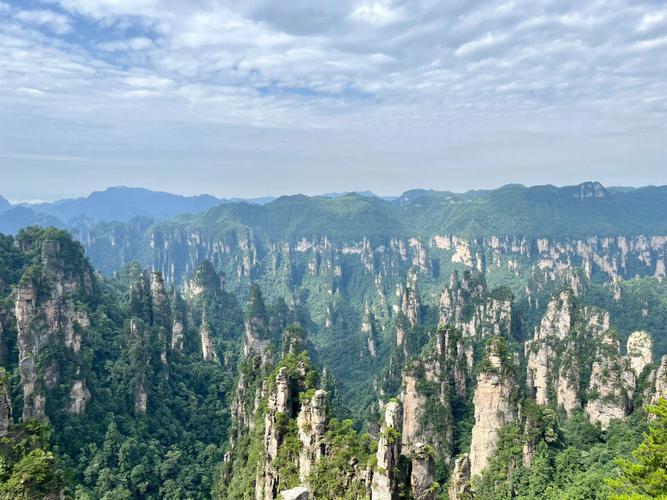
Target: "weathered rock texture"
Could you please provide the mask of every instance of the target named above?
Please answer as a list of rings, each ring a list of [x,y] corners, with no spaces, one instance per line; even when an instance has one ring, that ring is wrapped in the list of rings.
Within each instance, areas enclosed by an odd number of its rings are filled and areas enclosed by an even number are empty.
[[[636,331],[631,334],[627,342],[627,354],[632,370],[637,377],[641,375],[646,367],[653,363],[653,338],[648,332],[642,331]]]
[[[317,390],[310,400],[302,402],[302,406],[297,419],[299,438],[302,445],[299,458],[299,472],[301,482],[305,484],[313,466],[325,453],[324,435],[326,430],[326,392],[323,390]]]
[[[57,239],[45,239],[41,249],[41,265],[24,276],[19,285],[15,303],[15,314],[18,333],[19,367],[24,397],[23,420],[44,419],[47,394],[49,390],[63,383],[70,384],[70,389],[83,384],[83,379],[60,381],[61,368],[56,361],[42,355],[45,346],[60,344],[72,354],[72,358],[78,362],[77,353],[81,350],[82,336],[90,325],[87,314],[80,308],[74,296],[92,294],[93,281],[92,268],[79,254],[77,265],[65,261],[63,242]],[[70,409],[77,412],[84,411],[87,399],[83,397]]]
[[[463,498],[468,498],[472,496],[471,488],[470,484],[471,476],[470,459],[468,454],[463,454],[456,458],[454,469],[449,481],[448,494],[450,500],[459,500]]]
[[[256,500],[272,500],[277,497],[279,480],[278,473],[272,462],[277,458],[279,446],[282,442],[284,429],[280,427],[280,420],[286,417],[291,419],[290,387],[287,368],[282,367],[276,376],[274,390],[269,396],[267,413],[265,417],[263,445],[264,452],[258,469],[256,481]]]
[[[479,372],[474,396],[475,422],[473,427],[470,454],[470,468],[472,477],[481,473],[486,467],[496,449],[499,433],[503,426],[514,421],[517,416],[516,372],[512,361],[504,350],[504,344],[502,338],[494,338],[489,341],[485,355],[485,361]]]
[[[397,473],[401,452],[401,443],[400,430],[402,426],[402,413],[401,404],[393,401],[386,404],[383,418],[376,456],[377,462],[372,481],[372,500],[394,500],[398,498],[398,480]]]
[[[13,423],[12,416],[11,400],[6,377],[7,375],[4,369],[0,368],[0,438],[6,435],[9,428]]]
[[[412,448],[410,455],[410,487],[414,500],[435,500],[435,492],[433,488],[435,468],[433,453],[433,449],[423,443],[416,443]]]

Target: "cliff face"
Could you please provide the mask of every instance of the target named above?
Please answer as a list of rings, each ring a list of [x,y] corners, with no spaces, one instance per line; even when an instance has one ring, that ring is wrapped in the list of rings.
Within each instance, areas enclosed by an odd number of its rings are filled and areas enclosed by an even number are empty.
[[[500,429],[507,424],[515,421],[517,414],[517,389],[515,377],[516,371],[513,360],[505,350],[504,341],[500,338],[492,338],[486,347],[485,360],[477,378],[477,385],[474,396],[475,422],[472,432],[472,437],[470,449],[470,471],[471,477],[478,475],[485,469],[496,448]]]
[[[278,497],[279,475],[273,464],[278,456],[278,449],[283,440],[285,431],[283,420],[292,417],[292,407],[290,403],[290,386],[287,368],[281,368],[276,377],[274,391],[269,395],[268,408],[264,423],[264,434],[263,445],[264,453],[258,469],[255,496],[257,500],[272,500]]]
[[[13,423],[12,414],[11,399],[8,385],[6,379],[7,375],[4,369],[0,368],[0,439],[6,435],[9,428]]]
[[[317,390],[310,400],[303,401],[297,420],[299,439],[301,442],[301,449],[299,457],[299,476],[302,483],[306,484],[314,464],[325,454],[326,450],[324,440],[324,435],[326,427],[326,392],[323,390]]]
[[[64,383],[70,385],[71,413],[84,412],[86,403],[90,397],[81,370],[82,366],[79,352],[90,324],[87,314],[77,296],[88,297],[93,293],[93,275],[89,264],[84,260],[82,251],[71,242],[59,237],[46,238],[32,244],[38,245],[41,257],[38,264],[28,269],[21,280],[16,296],[14,313],[18,332],[17,341],[19,353],[19,369],[24,398],[23,420],[46,418],[45,407],[49,391]],[[71,363],[64,367],[51,353],[56,346]],[[65,258],[70,252],[75,254],[72,260]],[[67,370],[67,378],[63,381],[63,370]],[[30,244],[26,242],[25,252],[30,250]],[[44,350],[48,345],[49,351]]]
[[[372,500],[395,500],[399,498],[397,473],[401,451],[400,429],[402,428],[402,412],[401,405],[397,402],[390,402],[385,406],[376,456],[377,462],[372,481]]]

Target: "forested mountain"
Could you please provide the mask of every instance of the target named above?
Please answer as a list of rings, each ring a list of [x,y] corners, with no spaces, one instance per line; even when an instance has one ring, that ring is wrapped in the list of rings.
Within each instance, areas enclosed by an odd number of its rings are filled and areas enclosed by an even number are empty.
[[[314,498],[427,499],[446,498],[654,498],[667,493],[664,480],[667,398],[666,188],[607,189],[594,182],[566,188],[511,186],[462,194],[415,190],[393,200],[358,195],[282,197],[267,204],[231,203],[157,222],[150,218],[76,225],[71,234],[61,229],[30,227],[0,241],[0,498]]]
[[[21,228],[32,225],[51,226],[65,228],[88,227],[100,221],[109,221],[126,222],[137,216],[154,220],[163,220],[187,213],[202,213],[222,203],[235,203],[244,201],[260,204],[272,201],[272,197],[267,197],[243,200],[237,198],[229,199],[222,199],[209,195],[185,196],[139,188],[118,186],[91,193],[89,196],[73,199],[64,199],[53,202],[29,203],[19,204],[13,207],[9,202],[0,196],[0,232],[14,234]]]

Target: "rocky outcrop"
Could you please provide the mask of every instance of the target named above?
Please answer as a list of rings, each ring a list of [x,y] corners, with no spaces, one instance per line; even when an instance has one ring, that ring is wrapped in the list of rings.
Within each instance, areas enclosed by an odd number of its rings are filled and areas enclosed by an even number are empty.
[[[130,325],[131,349],[133,361],[133,368],[135,372],[134,403],[134,409],[136,414],[146,413],[148,404],[147,377],[147,372],[150,360],[143,358],[145,338],[144,322],[136,318],[131,320]]]
[[[645,368],[653,363],[653,338],[648,332],[642,331],[635,331],[628,337],[627,344],[626,355],[629,360],[630,365],[635,375],[638,377],[642,374]]]
[[[647,389],[648,393],[645,399],[651,404],[656,404],[660,398],[667,398],[667,355],[663,355],[659,367],[651,373],[647,381]]]
[[[440,326],[451,325],[461,331],[464,337],[478,339],[483,339],[499,335],[509,335],[512,327],[512,302],[511,297],[498,297],[488,293],[483,279],[466,271],[460,280],[458,272],[454,272],[450,278],[449,286],[442,290],[439,301],[439,322]]]
[[[302,445],[299,458],[299,473],[301,482],[306,484],[313,466],[325,453],[325,447],[324,438],[326,427],[326,392],[323,390],[317,390],[310,400],[303,401],[297,420],[299,438]]]
[[[213,341],[213,333],[210,326],[208,322],[204,319],[201,324],[199,331],[201,347],[202,357],[204,361],[218,362],[218,357]]]
[[[404,372],[401,399],[403,407],[403,415],[401,432],[402,446],[406,449],[415,443],[421,441],[425,438],[424,433],[423,422],[425,415],[425,409],[427,402],[427,398],[417,389],[417,376],[409,370]]]
[[[307,488],[303,486],[300,486],[295,488],[281,492],[279,496],[280,500],[309,500],[309,492]]]
[[[497,337],[491,339],[487,345],[484,361],[479,373],[473,401],[475,410],[475,422],[473,427],[470,451],[470,463],[471,477],[478,475],[485,469],[496,449],[499,433],[503,426],[514,421],[517,416],[517,391],[514,362],[506,351],[505,341],[501,338]]]
[[[410,487],[414,500],[435,500],[434,480],[435,468],[433,453],[433,449],[423,443],[415,443],[409,456],[410,462]]]
[[[574,322],[572,296],[571,292],[564,291],[550,301],[540,324],[536,329],[533,340],[526,342],[525,347],[527,362],[527,386],[528,392],[538,404],[543,405],[549,404],[549,387],[558,387],[559,400],[554,403],[563,406],[568,414],[576,408],[579,397],[576,391],[576,383],[569,383],[566,375],[564,383],[558,383],[561,378],[557,370],[557,346],[567,340]]]
[[[375,329],[373,324],[374,320],[372,313],[370,311],[368,304],[366,304],[364,310],[364,316],[361,325],[361,332],[363,337],[365,338],[368,355],[372,358],[377,358],[377,341]]]
[[[182,352],[184,345],[184,326],[183,322],[179,319],[174,319],[172,326],[171,339],[171,348],[173,352]]]
[[[271,343],[269,338],[268,326],[266,318],[265,307],[259,287],[254,286],[251,290],[248,297],[246,318],[245,323],[245,338],[243,350],[245,356],[254,355],[258,356],[262,361],[262,365],[267,365],[270,361],[270,353]]]
[[[70,406],[69,411],[74,414],[80,414],[84,412],[87,403],[90,399],[91,395],[85,384],[85,380],[76,380],[71,388],[69,396],[70,398]]]
[[[257,500],[272,500],[277,497],[279,480],[278,473],[273,464],[278,455],[278,449],[283,440],[285,429],[279,424],[282,419],[292,417],[290,403],[290,386],[287,368],[283,367],[279,370],[275,380],[275,388],[269,396],[267,413],[265,417],[264,426],[263,448],[264,452],[257,472],[255,496]]]
[[[631,371],[630,362],[620,355],[620,344],[617,338],[609,332],[605,332],[598,340],[597,350],[593,364],[588,392],[588,401],[585,411],[591,421],[600,424],[603,429],[607,428],[612,419],[620,419],[628,415],[631,408],[631,400],[630,395],[634,389],[635,377]]]
[[[29,269],[21,280],[17,291],[14,309],[18,333],[17,340],[19,355],[19,370],[24,397],[23,420],[45,418],[47,392],[57,385],[68,384],[70,388],[82,384],[83,380],[61,380],[60,369],[56,361],[43,354],[46,346],[59,344],[75,355],[81,350],[82,336],[90,325],[87,313],[78,309],[75,296],[84,297],[92,292],[93,281],[92,270],[82,254],[68,247],[76,244],[63,238],[46,239],[42,242],[40,266]],[[85,411],[85,398],[73,407],[78,411]],[[65,262],[65,253],[71,261]]]
[[[0,438],[6,436],[10,426],[13,424],[11,402],[10,393],[7,381],[7,374],[4,369],[0,368]]]
[[[402,426],[402,411],[401,406],[398,402],[392,401],[385,406],[376,455],[377,463],[372,479],[371,496],[372,500],[396,500],[398,496],[398,481],[397,472],[401,451],[401,443],[400,430]]]
[[[470,482],[471,478],[470,458],[468,454],[464,453],[455,460],[455,465],[449,480],[448,494],[449,500],[460,500],[470,498],[472,498],[472,494]]]
[[[160,359],[163,364],[167,364],[168,333],[169,335],[171,324],[171,315],[170,304],[165,291],[162,274],[158,272],[154,272],[151,276],[150,287],[152,322],[153,326],[157,329],[160,352]]]
[[[450,392],[452,372],[449,368],[453,365],[441,350],[437,349],[422,359],[414,359],[403,371],[400,398],[402,404],[403,414],[401,434],[403,454],[411,456],[416,452],[415,447],[418,443],[422,443],[429,448],[436,458],[447,464],[451,457],[452,435],[452,421],[450,399]],[[437,335],[443,335],[442,330]]]

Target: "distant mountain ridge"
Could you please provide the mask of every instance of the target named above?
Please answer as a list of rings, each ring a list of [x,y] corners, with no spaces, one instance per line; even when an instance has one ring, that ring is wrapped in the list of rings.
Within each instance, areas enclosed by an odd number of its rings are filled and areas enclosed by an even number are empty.
[[[476,237],[498,235],[587,237],[593,235],[644,234],[667,234],[667,185],[632,188],[606,188],[599,182],[592,181],[565,187],[546,185],[526,187],[520,184],[509,184],[496,189],[470,191],[463,193],[422,189],[409,190],[398,197],[379,197],[368,191],[324,194],[317,196],[296,195],[247,199],[221,199],[210,195],[184,196],[140,188],[114,187],[80,198],[12,207],[4,198],[0,200],[0,233],[12,233],[28,225],[51,225],[78,231],[104,222],[127,223],[137,218],[155,222],[216,232],[245,227],[255,233],[287,238],[297,238],[324,235],[355,239],[366,237],[382,238],[388,235],[431,235],[445,233]]]
[[[274,200],[273,196],[248,199],[234,198],[228,199],[218,198],[208,194],[186,196],[134,187],[116,186],[100,191],[96,191],[85,197],[58,200],[54,202],[12,204],[0,195],[0,233],[15,233],[18,229],[31,225],[49,225],[62,228],[78,227],[83,223],[88,225],[102,221],[128,222],[137,216],[157,220],[170,219],[183,214],[202,213],[220,204],[246,202],[253,204],[263,204]]]

